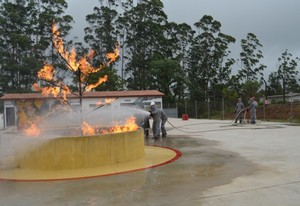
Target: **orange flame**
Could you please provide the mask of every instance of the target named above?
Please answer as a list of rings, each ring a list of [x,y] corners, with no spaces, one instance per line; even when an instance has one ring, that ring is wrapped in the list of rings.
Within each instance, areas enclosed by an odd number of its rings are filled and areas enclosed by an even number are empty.
[[[77,55],[74,48],[69,51],[66,50],[63,40],[57,26],[53,20],[52,27],[52,42],[54,47],[56,51],[63,59],[67,64],[68,69],[77,75],[79,75],[80,84],[85,85],[85,91],[90,91],[98,86],[103,83],[107,81],[109,75],[105,75],[99,78],[96,83],[89,84],[90,75],[97,72],[101,70],[113,62],[119,57],[119,51],[117,47],[112,53],[105,54],[107,59],[108,59],[108,63],[102,63],[98,68],[94,68],[90,63],[94,56],[95,56],[95,52],[92,50],[78,61]],[[71,91],[67,85],[61,81],[55,76],[57,73],[52,65],[46,64],[38,72],[38,77],[42,80],[46,81],[48,86],[42,87],[37,83],[33,83],[33,91],[40,91],[43,95],[47,96],[51,94],[55,97],[60,97],[64,100],[63,104],[67,102],[67,94],[71,94]],[[82,128],[84,134],[93,134],[97,131],[94,129],[85,122],[82,124]],[[35,131],[39,134],[40,131],[36,129],[39,129],[33,124],[28,130],[28,134]],[[112,103],[113,99],[105,100],[106,104]],[[31,134],[34,135],[34,133]]]
[[[24,133],[28,136],[34,137],[38,137],[39,136],[41,132],[39,128],[34,124],[30,124],[32,125],[28,128],[24,130]]]
[[[110,104],[114,101],[116,100],[113,98],[106,98],[105,101],[106,104]]]
[[[130,131],[134,131],[138,129],[138,125],[135,122],[136,118],[134,117],[130,117],[130,118],[126,120],[124,125],[121,125],[117,124],[112,127],[108,129],[100,129],[98,130],[94,127],[85,122],[82,123],[82,133],[85,135],[94,135],[98,133],[104,134],[113,133],[117,133]]]
[[[54,47],[59,54],[66,60],[68,64],[68,68],[73,71],[77,71],[80,65],[76,60],[76,53],[74,47],[70,52],[66,51],[65,50],[63,40],[60,36],[60,32],[59,32],[55,22],[53,22],[52,27],[52,32],[53,36],[52,39],[54,46]]]
[[[49,81],[52,81],[54,76],[54,71],[55,71],[52,65],[44,65],[44,66],[38,73],[38,77],[41,79]]]
[[[78,62],[76,59],[76,53],[73,48],[70,52],[64,50],[65,49],[63,40],[60,36],[60,33],[55,23],[56,22],[53,22],[52,27],[52,31],[53,35],[52,39],[54,46],[56,50],[67,63],[70,70],[74,72],[80,69],[80,81],[83,83],[87,83],[86,80],[88,76],[92,73],[98,72],[106,66],[113,62],[117,59],[119,55],[119,51],[117,48],[111,53],[106,54],[106,56],[109,62],[106,64],[100,65],[100,67],[99,68],[95,68],[91,66],[87,59],[91,60],[94,57],[95,53],[92,49],[86,56],[87,57],[82,57]],[[90,91],[98,86],[103,83],[107,81],[108,77],[106,74],[104,77],[98,79],[96,83],[88,85],[85,87],[85,91]]]
[[[113,98],[106,98],[104,102],[100,101],[96,103],[96,105],[97,107],[102,105],[109,104],[110,104],[114,101],[116,100]]]
[[[93,84],[91,84],[86,87],[86,91],[90,91],[98,86],[103,83],[107,81],[108,77],[108,75],[105,75],[105,76],[101,78],[101,77],[97,80],[99,81]]]
[[[125,124],[123,126],[119,125],[118,124],[114,126],[108,130],[104,130],[101,132],[105,134],[108,133],[117,133],[130,131],[134,131],[138,129],[138,126],[135,121],[137,119],[134,116],[130,117],[130,118],[126,120]]]
[[[92,126],[85,122],[83,122],[82,125],[82,131],[83,135],[95,135],[96,133],[96,131]]]
[[[119,49],[117,48],[115,48],[113,53],[110,53],[106,54],[107,59],[109,59],[108,65],[109,64],[113,62],[116,61],[117,57],[118,59],[119,53]]]

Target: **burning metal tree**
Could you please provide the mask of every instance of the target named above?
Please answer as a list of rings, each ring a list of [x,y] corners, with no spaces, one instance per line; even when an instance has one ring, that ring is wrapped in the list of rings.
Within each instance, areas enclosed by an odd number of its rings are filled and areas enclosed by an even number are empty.
[[[72,72],[76,76],[78,84],[79,91],[76,93],[72,92],[66,84],[57,78],[58,73],[53,66],[54,65],[47,64],[38,72],[38,76],[40,80],[47,83],[47,86],[41,87],[36,83],[33,85],[35,91],[41,91],[45,95],[53,94],[57,98],[60,94],[62,99],[66,104],[66,98],[68,94],[72,93],[80,98],[80,106],[82,103],[82,97],[84,93],[90,91],[108,80],[107,74],[102,77],[98,78],[97,82],[91,83],[90,80],[91,75],[100,71],[106,67],[117,59],[119,55],[119,51],[116,47],[114,53],[108,53],[106,56],[108,60],[108,63],[103,63],[97,68],[93,67],[90,62],[91,62],[95,53],[92,49],[86,56],[82,57],[77,60],[77,55],[74,48],[70,51],[66,51],[63,41],[61,37],[59,31],[54,21],[52,28],[52,39],[53,45],[55,49],[59,55],[65,62],[68,70]]]
[[[65,47],[59,31],[57,25],[53,21],[52,30],[52,42],[54,47],[56,51],[65,63],[69,73],[70,71],[77,80],[78,92],[73,92],[66,83],[65,83],[58,77],[59,71],[55,69],[53,65],[49,64],[45,64],[38,73],[38,77],[44,85],[42,86],[36,82],[33,86],[34,91],[39,91],[45,96],[52,95],[58,99],[64,104],[70,106],[67,100],[67,94],[73,94],[79,98],[80,106],[80,120],[82,127],[82,134],[91,134],[98,129],[93,129],[86,123],[82,121],[82,98],[85,92],[88,92],[107,81],[109,75],[105,75],[98,78],[96,82],[91,82],[91,75],[99,73],[103,68],[107,67],[117,59],[119,55],[119,51],[117,47],[113,53],[106,54],[107,60],[109,60],[105,63],[101,63],[98,68],[93,67],[91,63],[96,52],[92,51],[80,58],[76,55],[75,48],[68,52]],[[116,129],[102,131],[102,133],[112,132],[117,131],[122,131],[115,128]],[[132,124],[132,120],[127,120],[127,126],[125,126],[129,128],[133,126],[128,126]],[[36,129],[35,127],[30,129]]]

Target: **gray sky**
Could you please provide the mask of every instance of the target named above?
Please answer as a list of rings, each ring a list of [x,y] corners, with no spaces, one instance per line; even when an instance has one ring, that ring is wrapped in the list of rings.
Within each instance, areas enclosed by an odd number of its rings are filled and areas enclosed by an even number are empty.
[[[222,24],[221,31],[236,38],[236,44],[230,48],[233,54],[233,58],[238,59],[240,50],[240,40],[246,36],[250,32],[255,34],[263,46],[262,50],[264,57],[263,63],[267,65],[267,75],[272,71],[277,70],[277,60],[286,48],[294,57],[300,57],[300,4],[300,0],[210,0],[161,0],[164,4],[164,11],[168,16],[168,20],[178,23],[186,23],[193,26],[193,24],[201,19],[203,15],[210,15]],[[98,0],[67,0],[69,8],[67,12],[72,15],[75,21],[74,29],[72,35],[81,37],[84,33],[82,28],[86,27],[85,16],[91,13],[94,7],[99,5]]]

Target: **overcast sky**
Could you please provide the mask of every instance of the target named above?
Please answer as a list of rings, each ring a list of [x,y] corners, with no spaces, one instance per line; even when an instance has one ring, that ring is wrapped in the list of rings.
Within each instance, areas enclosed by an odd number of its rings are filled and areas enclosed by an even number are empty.
[[[246,36],[250,32],[255,34],[263,46],[262,50],[264,57],[263,63],[267,65],[269,71],[277,71],[278,59],[286,48],[294,57],[300,57],[300,0],[209,0],[161,0],[164,4],[164,10],[168,17],[168,21],[173,21],[177,23],[186,23],[193,26],[193,24],[201,19],[203,15],[210,15],[222,24],[221,31],[236,38],[236,43],[231,49],[235,59],[239,58],[240,46],[240,40]],[[81,37],[84,33],[83,30],[86,26],[85,19],[86,15],[92,13],[94,7],[99,5],[98,0],[67,0],[68,4],[68,8],[67,12],[72,15],[75,21],[74,29],[72,35]]]

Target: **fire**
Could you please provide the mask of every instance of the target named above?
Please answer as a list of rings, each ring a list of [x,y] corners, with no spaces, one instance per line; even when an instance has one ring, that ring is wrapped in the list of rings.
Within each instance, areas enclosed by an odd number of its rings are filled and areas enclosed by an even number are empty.
[[[95,135],[96,133],[96,131],[92,126],[85,122],[82,123],[82,129],[81,127],[83,135]]]
[[[114,100],[115,102],[115,98],[106,98],[104,102],[100,101],[96,103],[97,108],[98,107],[102,105],[109,104],[111,104]]]
[[[92,50],[87,54],[78,60],[76,59],[77,55],[74,48],[69,51],[66,51],[63,40],[60,35],[58,28],[55,22],[53,22],[52,27],[52,41],[55,49],[60,56],[64,59],[67,64],[68,69],[74,73],[79,70],[79,78],[80,84],[84,84],[85,92],[90,91],[95,88],[102,84],[108,80],[108,76],[105,75],[97,80],[97,82],[93,83],[88,82],[92,73],[98,72],[116,60],[119,55],[119,51],[117,47],[114,52],[106,54],[107,60],[108,58],[108,63],[104,63],[99,66],[99,68],[95,68],[89,63],[95,55],[95,51]],[[44,88],[40,88],[36,83],[33,87],[35,91],[41,91],[43,95],[47,95],[51,94],[56,98],[61,91],[65,101],[67,94],[71,93],[68,86],[57,79],[55,79],[55,74],[56,72],[52,65],[45,64],[38,73],[38,77],[42,80],[46,81],[51,85]]]
[[[103,78],[99,78],[98,80],[99,81],[93,84],[91,84],[86,87],[86,91],[90,91],[98,86],[103,83],[107,81],[108,77],[106,74]]]
[[[113,53],[110,53],[106,54],[107,59],[109,59],[108,65],[109,64],[113,62],[117,60],[115,59],[117,59],[119,55],[119,51],[118,48],[116,48]]]
[[[106,104],[110,104],[114,101],[116,100],[113,98],[106,98],[105,101]]]
[[[39,128],[34,124],[30,124],[32,125],[28,128],[24,130],[24,133],[28,136],[34,137],[38,137],[39,136],[41,132]]]
[[[66,51],[65,50],[63,39],[60,37],[60,33],[58,30],[57,26],[54,21],[52,25],[52,32],[53,36],[52,39],[54,46],[54,47],[59,54],[66,60],[68,64],[68,68],[73,71],[77,71],[80,65],[76,60],[76,54],[75,49],[72,49],[70,52]]]
[[[52,65],[44,65],[44,66],[38,73],[38,77],[41,79],[49,81],[52,81],[54,77],[54,71],[55,71]]]
[[[69,94],[71,93],[69,89],[66,85],[62,83],[58,86],[51,86],[41,87],[36,83],[34,83],[33,86],[33,90],[36,91],[40,91],[43,95],[48,96],[51,94],[55,97],[58,97],[61,92],[62,94],[62,98],[65,102],[67,99],[67,94]]]
[[[85,91],[86,92],[90,91],[94,89],[108,80],[108,75],[104,75],[94,82],[89,82],[92,81],[91,74],[98,72],[104,68],[109,66],[112,62],[116,61],[119,56],[119,51],[117,47],[112,53],[106,54],[107,62],[101,63],[98,68],[93,67],[91,63],[95,55],[95,51],[92,50],[87,54],[80,58],[77,55],[74,48],[68,51],[67,51],[60,33],[58,28],[55,22],[53,22],[52,27],[52,41],[54,48],[58,54],[65,62],[68,70],[73,73],[74,77],[76,77],[78,82],[78,87],[80,90],[79,95],[83,95]],[[63,99],[62,104],[68,104],[67,99],[67,95],[72,92],[68,86],[68,85],[61,81],[59,76],[60,72],[55,70],[54,65],[45,64],[38,72],[38,78],[47,84],[45,86],[41,83],[34,83],[33,90],[41,93],[46,96],[53,95],[54,97]],[[92,134],[97,133],[97,130],[92,127],[85,122],[82,122],[82,130],[83,134],[88,135]],[[129,126],[120,126],[119,129],[115,129],[111,131],[120,131],[118,130],[128,131]],[[105,100],[105,104],[110,104],[114,99]],[[75,95],[78,93],[72,93]],[[32,125],[32,129],[34,128]]]
[[[66,51],[63,40],[60,35],[58,28],[55,22],[53,22],[52,27],[52,41],[55,49],[60,56],[64,59],[67,64],[68,69],[74,73],[79,70],[79,78],[80,84],[85,84],[85,92],[90,91],[95,88],[107,81],[108,77],[107,75],[101,77],[94,83],[89,83],[88,81],[91,74],[98,72],[116,60],[119,55],[119,51],[117,47],[114,52],[106,54],[107,60],[108,58],[108,63],[104,63],[99,66],[99,68],[95,68],[89,63],[93,58],[95,54],[95,51],[91,50],[88,54],[78,60],[76,59],[77,55],[73,47],[70,51]],[[38,77],[43,80],[49,82],[54,87],[59,87],[54,89],[46,88],[45,89],[37,87],[37,83],[34,87],[35,91],[41,91],[45,95],[53,94],[56,98],[59,92],[60,92],[58,88],[63,92],[64,99],[66,98],[66,94],[70,93],[69,87],[61,82],[55,79],[55,70],[52,65],[45,65],[38,73]]]
[[[97,129],[94,127],[85,122],[83,122],[82,127],[82,131],[83,135],[92,135],[101,134],[116,133],[132,131],[134,131],[138,129],[138,126],[135,121],[137,119],[134,117],[130,117],[130,118],[126,120],[124,125],[121,125],[117,124],[110,128],[106,129]]]
[[[109,129],[107,130],[102,131],[102,133],[117,133],[121,132],[134,131],[138,129],[138,126],[135,121],[137,119],[133,116],[131,117],[126,120],[124,125],[122,126],[117,124]]]

